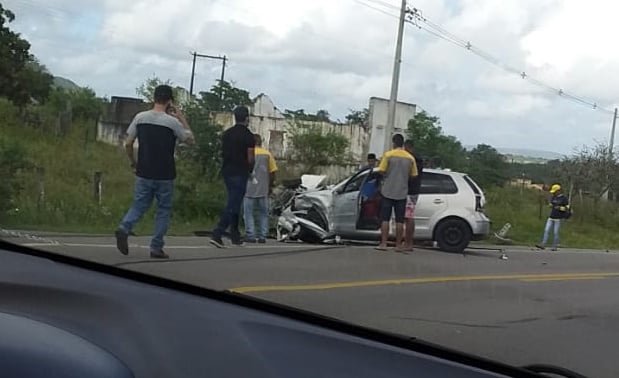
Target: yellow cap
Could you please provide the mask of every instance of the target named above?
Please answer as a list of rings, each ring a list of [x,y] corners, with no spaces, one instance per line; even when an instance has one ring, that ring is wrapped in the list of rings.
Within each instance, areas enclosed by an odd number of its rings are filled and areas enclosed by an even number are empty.
[[[553,184],[555,185],[552,185],[549,192],[552,194],[553,194],[561,190],[561,186],[557,184]]]

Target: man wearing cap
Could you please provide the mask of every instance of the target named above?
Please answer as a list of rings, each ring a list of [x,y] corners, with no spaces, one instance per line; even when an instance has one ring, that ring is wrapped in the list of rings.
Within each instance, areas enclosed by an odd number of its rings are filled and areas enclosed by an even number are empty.
[[[541,244],[535,245],[540,249],[545,249],[551,229],[553,229],[553,239],[552,250],[556,251],[559,244],[559,234],[562,220],[567,218],[569,213],[569,200],[562,192],[561,186],[558,184],[551,185],[550,192],[552,196],[550,203],[551,210],[549,218],[547,219]]]
[[[115,234],[118,250],[125,255],[129,254],[128,237],[134,226],[151,206],[153,199],[157,198],[157,207],[154,234],[150,244],[150,258],[166,258],[170,257],[163,251],[164,241],[164,236],[167,232],[172,205],[174,180],[176,176],[174,154],[177,139],[184,143],[193,144],[194,138],[184,114],[173,106],[173,95],[172,88],[167,85],[159,85],[154,92],[154,104],[152,109],[137,114],[128,127],[125,148],[133,170],[136,176],[133,204],[122,220]],[[139,145],[137,162],[134,155],[134,143],[137,138]]]

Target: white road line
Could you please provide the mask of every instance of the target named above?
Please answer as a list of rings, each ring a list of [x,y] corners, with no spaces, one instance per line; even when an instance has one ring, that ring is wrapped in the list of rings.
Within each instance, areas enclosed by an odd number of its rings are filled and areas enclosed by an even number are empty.
[[[99,244],[77,243],[62,243],[57,245],[53,245],[48,243],[24,243],[20,245],[31,247],[48,247],[52,246],[77,247],[100,248],[116,248],[116,244]],[[243,248],[248,249],[278,249],[301,248],[311,248],[314,246],[308,245],[247,245],[239,247],[229,247],[225,249]],[[165,249],[218,249],[210,245],[186,246],[165,245]],[[147,245],[129,244],[129,247],[134,248],[141,248],[147,249],[151,248]]]

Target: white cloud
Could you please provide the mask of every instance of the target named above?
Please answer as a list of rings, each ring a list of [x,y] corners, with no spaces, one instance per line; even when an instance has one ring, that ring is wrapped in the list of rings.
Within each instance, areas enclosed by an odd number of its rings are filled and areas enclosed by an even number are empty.
[[[134,95],[134,89],[142,80],[154,74],[188,87],[191,65],[190,50],[230,57],[227,78],[255,93],[266,92],[283,108],[328,109],[335,117],[343,118],[348,109],[367,106],[369,96],[388,96],[397,20],[347,0],[262,0],[179,0],[175,2],[160,0],[81,0],[6,0],[5,6],[16,11],[18,20],[12,25],[31,41],[33,52],[55,73],[92,87],[101,95]],[[408,25],[405,37],[400,93],[402,101],[418,103],[423,108],[441,117],[444,129],[469,144],[484,142],[499,146],[530,147],[569,152],[573,145],[606,138],[611,116],[568,102],[495,67],[466,51]],[[600,0],[590,2],[571,0],[419,0],[414,3],[426,17],[505,62],[555,86],[612,107],[619,95],[619,90],[609,78],[619,76],[619,53],[612,48],[617,28],[613,18],[619,9],[619,4]],[[199,91],[209,88],[219,76],[220,62],[200,60],[197,67],[196,86]],[[384,0],[397,6],[400,1]],[[396,15],[397,10],[383,8]]]

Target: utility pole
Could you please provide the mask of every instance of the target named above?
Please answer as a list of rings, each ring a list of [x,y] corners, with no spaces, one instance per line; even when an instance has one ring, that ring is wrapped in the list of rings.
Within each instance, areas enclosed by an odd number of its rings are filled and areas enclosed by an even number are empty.
[[[194,95],[193,94],[194,83],[195,71],[196,60],[198,57],[203,58],[214,59],[222,61],[222,67],[220,83],[220,87],[224,88],[223,87],[223,83],[225,79],[225,73],[226,61],[229,59],[225,56],[216,56],[200,54],[193,52],[192,55],[193,55],[192,70],[190,84],[190,96]],[[223,90],[222,95],[223,97]]]
[[[385,143],[384,148],[385,151],[389,150],[391,145],[391,140],[395,127],[395,116],[396,110],[399,81],[403,39],[404,27],[406,12],[406,0],[402,0],[399,23],[396,47],[393,70],[391,87],[391,91],[389,103],[387,123],[384,130]]]
[[[611,131],[609,149],[609,154],[612,157],[613,152],[614,144],[615,133],[618,110],[619,109],[615,108],[614,111],[613,121]]]

